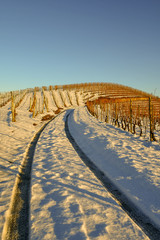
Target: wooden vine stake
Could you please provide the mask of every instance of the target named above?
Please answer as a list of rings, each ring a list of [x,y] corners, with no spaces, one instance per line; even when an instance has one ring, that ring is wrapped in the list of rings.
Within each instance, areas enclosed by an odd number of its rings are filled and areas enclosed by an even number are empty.
[[[35,97],[33,109],[33,118],[35,118],[36,114],[36,106],[37,102]]]
[[[31,97],[30,100],[30,107],[29,111],[32,112],[33,112],[32,118],[33,117],[34,118],[36,114],[36,105],[37,101],[36,96],[36,88],[34,89],[33,102],[32,101]]]
[[[38,112],[41,113],[40,104],[40,97],[39,100]]]
[[[102,122],[102,117],[103,109],[103,105],[100,101],[100,112],[101,110],[100,115],[101,113],[100,118]]]
[[[32,98],[30,96],[30,106],[29,110],[31,113],[32,103]]]
[[[132,99],[130,99],[130,131],[132,134]]]
[[[42,115],[44,112],[44,104],[45,106],[44,102],[44,98],[43,97],[42,109],[42,113],[41,111]]]
[[[109,123],[109,107],[108,109],[109,105],[108,107],[109,104],[107,102],[107,109],[106,116],[106,120],[105,118],[106,123]]]
[[[12,122],[15,122],[16,121],[15,117],[16,113],[15,106],[15,99],[12,91],[11,93],[11,104],[12,118]]]
[[[46,96],[45,95],[44,88],[42,88],[43,94],[43,101],[45,105],[47,112],[49,112],[48,105],[48,100]]]
[[[153,109],[152,111],[153,106],[151,104],[151,97],[149,97],[149,114],[150,128],[150,141],[155,141],[156,140],[154,136],[153,129]]]
[[[118,120],[117,107],[117,101],[115,104],[115,126],[119,125],[118,124]]]

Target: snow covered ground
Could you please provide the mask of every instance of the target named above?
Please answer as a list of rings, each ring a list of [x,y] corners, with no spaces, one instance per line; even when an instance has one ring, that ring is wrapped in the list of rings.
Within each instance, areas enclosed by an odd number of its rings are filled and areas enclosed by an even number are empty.
[[[0,225],[0,237],[2,232],[2,231],[5,220],[5,214],[8,209],[11,198],[12,191],[17,173],[23,159],[25,151],[31,139],[35,132],[39,129],[42,124],[39,119],[34,119],[30,116],[33,114],[29,112],[29,106],[30,98],[31,94],[28,94],[20,105],[17,110],[17,121],[12,123],[11,116],[11,104],[10,102],[6,105],[0,109],[0,168]]]
[[[94,162],[96,166],[104,172],[106,176],[108,176],[117,187],[119,189],[151,219],[156,223],[159,229],[160,227],[160,204],[159,200],[160,194],[160,171],[159,167],[160,155],[160,147],[158,143],[147,142],[138,138],[133,135],[118,128],[116,128],[111,125],[107,125],[96,120],[87,112],[86,108],[83,107],[75,110],[69,117],[69,127],[72,135],[80,147],[89,158]]]
[[[99,122],[92,117],[84,107],[75,110],[73,115],[70,118],[69,125],[71,133],[78,144],[84,151],[101,170],[105,172],[107,176],[111,177],[118,186],[123,187],[123,191],[131,197],[141,206],[151,211],[160,222],[160,202],[157,200],[160,195],[160,147],[158,143],[152,142],[147,142],[138,138],[131,134],[118,128],[113,127],[112,125],[108,125]]]
[[[55,115],[54,111],[57,110],[54,100],[50,91],[44,91],[48,99],[49,112],[47,112],[45,108],[44,114],[40,114],[33,118],[31,112],[29,112],[30,104],[30,100],[33,96],[33,92],[29,92],[25,97],[19,106],[16,110],[16,122],[12,122],[11,102],[9,102],[4,106],[0,108],[0,143],[1,141],[0,150],[0,239],[4,224],[7,217],[7,212],[11,199],[12,192],[16,177],[23,159],[25,155],[26,150],[31,140],[34,135],[41,127],[45,123],[41,121],[42,116],[48,114]],[[37,99],[42,105],[43,97],[41,92],[37,92]],[[62,101],[59,100],[60,97],[58,91],[54,91],[55,97],[59,104],[60,105]],[[64,93],[65,103],[69,105],[68,95],[65,90]],[[79,96],[79,101],[83,106],[83,96]],[[70,95],[74,98],[75,92],[71,91]]]
[[[32,171],[31,199],[30,206],[30,238],[34,240],[37,239],[141,239],[149,239],[141,229],[133,221],[111,196],[101,183],[83,162],[66,136],[65,127],[66,116],[70,113],[68,120],[69,130],[78,144],[85,153],[95,164],[99,168],[112,180],[123,193],[141,209],[160,227],[160,205],[159,201],[160,193],[160,171],[159,167],[160,155],[160,146],[156,143],[147,142],[113,126],[102,123],[98,121],[88,113],[85,107],[77,107],[76,95],[73,91],[70,95],[75,111],[68,110],[63,112],[50,122],[41,134],[37,144],[33,162]],[[10,103],[0,109],[0,139],[1,143],[0,152],[0,189],[1,193],[0,200],[0,235],[1,235],[9,206],[16,175],[23,159],[26,149],[35,132],[43,125],[40,115],[33,119],[32,114],[28,111],[31,93],[27,94],[17,110],[17,122],[13,123],[11,121]],[[50,93],[45,93],[49,100],[49,106],[52,114],[56,107]],[[67,94],[63,93],[63,98],[67,99],[67,105],[70,105]],[[83,102],[78,92],[79,97],[78,102],[83,106]],[[56,91],[55,96],[58,102],[59,96]]]
[[[91,171],[86,166],[80,158],[68,140],[64,129],[66,112],[64,112],[48,125],[42,133],[37,145],[33,163],[32,176],[31,218],[31,239],[148,239],[131,219],[127,215],[104,188]]]

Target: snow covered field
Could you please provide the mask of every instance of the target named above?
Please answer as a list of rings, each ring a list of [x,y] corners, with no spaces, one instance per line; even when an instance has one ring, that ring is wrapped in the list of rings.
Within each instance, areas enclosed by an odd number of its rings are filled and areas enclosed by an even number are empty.
[[[69,114],[68,121],[69,130],[79,146],[98,168],[102,170],[131,201],[135,204],[160,228],[160,170],[159,166],[160,156],[160,147],[158,143],[151,143],[140,139],[130,134],[111,125],[107,125],[98,121],[88,113],[84,106],[77,106],[76,95],[72,92],[70,95],[75,110],[66,110],[49,123],[42,133],[37,143],[33,161],[32,172],[31,190],[30,211],[30,239],[130,239],[149,239],[141,229],[133,221],[112,197],[102,184],[88,168],[73,147],[66,135],[65,124],[67,114]],[[0,139],[1,143],[0,152],[0,188],[1,192],[0,201],[0,235],[2,234],[15,180],[28,145],[33,136],[43,124],[40,115],[33,119],[32,114],[28,111],[31,93],[27,94],[17,110],[17,120],[14,124],[11,119],[10,103],[0,109]],[[45,93],[49,100],[49,107],[52,114],[56,107],[50,93]],[[66,98],[66,106],[70,105],[68,97],[66,93],[62,93],[64,98]],[[78,101],[80,105],[84,105],[80,94],[78,92]],[[63,104],[59,99],[59,104]]]

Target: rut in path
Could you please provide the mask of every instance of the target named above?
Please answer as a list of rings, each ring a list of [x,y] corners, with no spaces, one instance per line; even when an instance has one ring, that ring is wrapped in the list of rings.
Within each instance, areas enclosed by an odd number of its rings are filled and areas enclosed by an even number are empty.
[[[159,239],[160,234],[160,230],[152,220],[140,209],[116,186],[101,170],[97,168],[97,167],[88,157],[76,142],[76,141],[70,133],[68,124],[69,118],[73,114],[74,110],[73,110],[67,115],[65,123],[65,128],[66,134],[69,140],[76,151],[85,164],[86,164],[95,175],[102,183],[106,189],[110,192],[113,197],[119,204],[123,209],[136,223],[146,234],[151,239],[155,240]]]
[[[33,157],[36,145],[41,133],[44,129],[47,124],[43,127],[39,131],[35,136],[29,146],[19,172],[17,176],[12,196],[12,200],[10,206],[9,213],[9,217],[5,223],[3,235],[3,239],[29,239],[29,212],[30,208],[29,204],[30,196],[30,186],[31,172]],[[137,218],[134,219],[140,226],[139,219],[141,216],[143,221],[144,220],[141,213],[140,216],[135,206],[131,205],[126,198],[122,194],[104,174],[100,171],[97,168],[84,153],[76,143],[69,131],[68,125],[69,117],[71,115],[71,111],[66,118],[65,124],[65,128],[66,134],[69,140],[76,151],[80,157],[84,162],[92,171],[96,176],[111,193],[120,203],[126,212],[133,218],[134,214]],[[151,239],[159,239],[156,237],[160,234],[154,226],[148,220],[148,224],[142,221],[141,227]]]
[[[2,237],[3,240],[27,239],[29,238],[29,222],[30,200],[30,191],[31,173],[33,158],[36,145],[41,133],[51,120],[50,121],[43,125],[40,130],[36,133],[29,145],[24,158],[21,165],[19,169],[19,173],[17,174],[12,194],[9,208],[3,230]]]

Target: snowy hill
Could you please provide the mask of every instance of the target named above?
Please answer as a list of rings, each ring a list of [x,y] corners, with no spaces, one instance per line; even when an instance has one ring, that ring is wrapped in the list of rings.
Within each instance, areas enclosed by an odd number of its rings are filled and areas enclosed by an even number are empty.
[[[149,142],[137,136],[94,118],[87,110],[85,103],[89,100],[97,99],[101,96],[124,96],[128,95],[133,97],[140,95],[140,91],[135,92],[127,88],[118,88],[113,91],[113,86],[108,85],[108,92],[99,86],[93,89],[94,85],[80,86],[63,86],[63,88],[35,89],[30,89],[14,93],[14,100],[9,93],[1,95],[0,122],[0,175],[1,179],[0,184],[1,195],[0,200],[1,209],[0,220],[0,235],[6,240],[8,236],[14,238],[21,234],[28,237],[29,233],[31,239],[152,239],[158,239],[160,228],[160,206],[159,202],[160,192],[160,172],[159,168],[160,154],[160,147],[158,142]],[[17,216],[20,215],[20,219],[25,221],[25,216],[20,214],[20,210],[13,211],[16,195],[19,190],[16,184],[17,178],[22,175],[28,150],[31,146],[30,142],[34,140],[34,135],[37,139],[37,143],[33,143],[36,152],[32,151],[33,163],[31,174],[31,194],[27,199],[30,209],[28,228],[20,233],[16,228],[11,230],[11,221],[20,221]],[[103,179],[98,180],[94,173],[88,168],[77,150],[72,146],[72,142],[67,135],[66,122],[70,133],[84,154],[92,161],[94,166],[109,179],[113,185],[121,194],[122,198],[108,190],[104,187]],[[121,206],[125,198],[126,204],[132,208],[132,215],[125,207]],[[38,137],[36,133],[46,124],[45,117],[51,121],[45,128],[41,130]],[[15,121],[13,121],[11,99],[14,104],[15,110]],[[133,215],[139,212],[139,220]],[[141,94],[146,97],[145,93]]]

